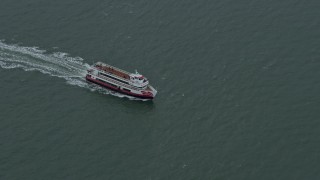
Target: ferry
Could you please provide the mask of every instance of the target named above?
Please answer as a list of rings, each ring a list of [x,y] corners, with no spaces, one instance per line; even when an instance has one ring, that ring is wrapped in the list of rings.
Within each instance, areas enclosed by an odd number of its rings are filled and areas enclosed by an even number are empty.
[[[157,93],[156,89],[151,86],[147,78],[140,74],[136,71],[135,73],[130,73],[120,69],[107,64],[101,62],[97,62],[91,66],[87,71],[86,78],[87,81],[97,84],[105,88],[111,89],[111,90],[119,92],[126,95],[143,99],[153,99]]]

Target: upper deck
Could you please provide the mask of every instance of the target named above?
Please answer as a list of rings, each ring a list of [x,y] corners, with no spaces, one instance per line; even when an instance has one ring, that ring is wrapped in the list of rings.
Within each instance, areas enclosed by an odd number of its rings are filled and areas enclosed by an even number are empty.
[[[139,90],[143,89],[146,90],[153,90],[149,87],[148,83],[149,84],[146,78],[145,78],[141,75],[137,74],[133,74],[115,67],[101,62],[98,62],[91,66],[100,71],[101,71],[101,75],[98,74],[98,77],[106,79],[113,82],[118,82],[123,86],[127,87],[131,87],[132,89]],[[144,79],[139,80],[136,76],[140,76]],[[136,81],[141,81],[139,85],[139,82],[137,85]]]
[[[99,69],[106,72],[118,77],[124,79],[128,81],[130,80],[130,75],[131,73],[125,71],[120,69],[104,63],[98,62],[94,65],[94,66]]]

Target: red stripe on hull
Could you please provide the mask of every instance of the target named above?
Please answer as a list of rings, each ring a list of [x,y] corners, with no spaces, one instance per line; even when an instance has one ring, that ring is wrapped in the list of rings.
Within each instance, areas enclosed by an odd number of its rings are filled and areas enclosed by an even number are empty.
[[[141,98],[144,99],[153,99],[153,96],[142,95],[133,93],[126,91],[123,90],[119,88],[116,88],[105,83],[98,81],[95,79],[89,78],[91,77],[86,76],[86,80],[90,81],[91,82],[99,85],[112,90],[115,91],[120,92],[120,93],[135,97]]]

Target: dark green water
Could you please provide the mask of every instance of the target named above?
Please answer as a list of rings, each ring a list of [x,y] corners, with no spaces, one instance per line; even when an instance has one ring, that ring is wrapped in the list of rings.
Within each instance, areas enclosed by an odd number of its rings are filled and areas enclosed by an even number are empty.
[[[0,179],[143,179],[147,180],[178,179],[232,179],[236,180],[279,179],[320,179],[320,97],[319,93],[320,87],[320,2],[315,0],[305,1],[289,0],[281,1],[223,0],[174,1],[120,0],[116,1],[102,0],[89,1],[1,0],[0,7],[0,86]],[[101,61],[129,71],[136,69],[149,78],[152,85],[158,89],[156,100],[145,102],[120,98],[87,83],[80,78],[88,65],[96,61]]]

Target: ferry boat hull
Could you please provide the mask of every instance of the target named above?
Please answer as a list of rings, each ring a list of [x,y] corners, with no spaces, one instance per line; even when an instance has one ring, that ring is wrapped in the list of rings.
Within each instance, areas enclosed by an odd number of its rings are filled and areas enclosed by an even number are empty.
[[[143,99],[153,99],[158,92],[150,85],[148,80],[144,77],[136,72],[136,74],[129,73],[125,71],[103,63],[98,62],[89,68],[85,77],[87,81],[97,84],[105,88],[121,93],[126,95]]]
[[[154,98],[155,97],[148,95],[150,96],[146,95],[141,95],[125,91],[118,87],[118,88],[112,86],[106,83],[104,83],[92,78],[87,75],[86,78],[87,81],[97,84],[105,88],[111,89],[111,90],[122,93],[123,94],[139,98],[144,99],[150,99],[150,100]]]

